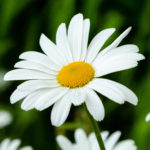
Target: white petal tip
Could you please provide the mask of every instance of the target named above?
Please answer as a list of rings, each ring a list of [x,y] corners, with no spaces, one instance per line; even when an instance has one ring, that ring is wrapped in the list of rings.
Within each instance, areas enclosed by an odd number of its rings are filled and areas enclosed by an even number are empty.
[[[132,26],[131,26],[126,29],[130,32],[132,28]]]
[[[46,107],[47,108],[43,107],[42,107],[39,105],[35,105],[34,108],[39,111],[43,111],[44,110],[48,108]]]
[[[15,104],[15,100],[14,102],[11,98],[10,101],[10,103],[13,104]]]
[[[118,136],[119,138],[121,135],[121,131],[117,131],[115,132]]]
[[[63,135],[59,135],[56,137],[56,141],[59,143],[61,143],[63,141],[64,137]]]
[[[39,111],[42,111],[43,109],[35,106],[35,109]]]
[[[18,63],[19,65],[18,61],[14,66],[14,68],[17,68],[19,66]]]
[[[56,127],[58,127],[62,125],[62,123],[57,122],[51,119],[51,124]]]
[[[102,113],[98,115],[97,113],[97,116],[94,116],[91,114],[96,121],[100,122],[104,120],[105,115],[105,111],[102,111],[104,112],[100,112]]]
[[[150,121],[150,113],[146,116],[145,121],[148,122]]]
[[[104,29],[108,31],[109,30],[110,30],[110,32],[114,33],[116,30],[116,28],[108,28],[108,29]]]
[[[60,119],[59,121],[57,117],[54,118],[54,117],[51,112],[50,121],[51,119],[51,124],[56,127],[60,127],[64,122],[63,120],[63,123]]]
[[[23,105],[21,105],[21,109],[25,111],[28,111],[31,110]]]
[[[13,104],[17,101],[15,99],[12,95],[10,98],[10,103]]]
[[[76,14],[74,17],[82,17],[83,19],[83,14],[81,13]]]
[[[135,105],[134,106],[138,105],[138,99],[137,96],[131,104]]]
[[[94,119],[99,122],[100,122],[104,120],[104,116],[102,118]]]
[[[116,28],[112,28],[113,31],[116,31]]]
[[[40,37],[39,43],[42,44],[44,40],[45,42],[45,39],[48,39],[44,33],[42,33]]]
[[[138,100],[137,102],[133,103],[133,105],[137,106],[138,104]]]
[[[143,60],[146,59],[145,56],[141,54],[141,59],[139,60]]]
[[[30,52],[29,50],[28,52],[24,52],[19,55],[19,59],[25,59],[24,56],[26,56],[27,53]]]
[[[3,79],[3,80],[7,81],[11,80],[11,75],[10,77],[9,73],[10,72],[6,73]]]
[[[60,124],[52,123],[52,125],[56,127],[60,127],[62,125]]]

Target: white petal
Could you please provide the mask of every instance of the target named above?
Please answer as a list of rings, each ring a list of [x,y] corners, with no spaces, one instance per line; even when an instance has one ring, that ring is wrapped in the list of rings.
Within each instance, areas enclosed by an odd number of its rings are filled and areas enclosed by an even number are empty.
[[[50,60],[49,57],[41,53],[32,51],[28,51],[30,52],[25,52],[20,55],[19,58],[22,59],[23,59],[34,62],[44,65],[46,67],[51,69],[55,71],[59,71],[60,70],[60,66],[55,64],[56,63],[52,63],[54,62]]]
[[[17,62],[14,67],[16,68],[20,68],[27,69],[35,70],[47,73],[47,74],[56,75],[59,73],[57,72],[56,72],[51,69],[50,69],[43,65],[35,62],[29,61],[19,61],[21,62]]]
[[[95,79],[92,81],[87,85],[88,87],[93,89],[103,95],[117,103],[122,104],[124,103],[125,96],[123,95],[122,91],[121,91],[112,84],[107,82],[107,79],[105,83],[105,79]]]
[[[39,71],[24,69],[17,69],[10,71],[7,73],[6,74],[4,77],[4,80],[22,80],[37,79],[56,79],[56,76],[55,76],[45,73]]]
[[[83,29],[82,42],[81,49],[82,47],[80,59],[82,61],[84,61],[86,56],[88,43],[89,34],[90,24],[90,20],[89,19],[85,19],[83,22]]]
[[[55,64],[60,65],[60,66],[65,65],[65,61],[64,61],[62,56],[61,54],[57,49],[56,45],[51,41],[50,42],[50,38],[49,40],[44,34],[41,34],[40,40],[40,44],[41,48],[45,53],[46,54],[47,54],[50,60]]]
[[[105,146],[107,150],[112,150],[119,139],[121,135],[121,132],[119,131],[114,132],[107,140],[106,139]]]
[[[88,137],[90,146],[90,150],[99,150],[99,145],[96,138],[95,133],[91,133]]]
[[[34,91],[39,89],[46,88],[59,87],[60,86],[56,80],[54,79],[52,80],[32,80],[26,81],[21,84],[16,88],[19,89],[22,91]]]
[[[94,60],[97,55],[99,51],[102,47],[108,38],[113,34],[115,30],[114,28],[109,28],[111,29],[106,29],[97,34],[93,39],[89,45],[88,50],[87,56],[86,58],[86,62],[90,63]]]
[[[80,148],[82,150],[90,150],[90,146],[88,141],[88,137],[87,137],[85,132],[81,129],[77,129],[75,132],[75,139],[78,146],[78,148]]]
[[[89,134],[88,138],[91,144],[92,143],[96,140],[95,132],[94,134],[93,132]]]
[[[73,148],[72,144],[65,136],[59,135],[59,137],[58,135],[56,139],[57,141],[57,142],[61,148],[63,150],[73,150]]]
[[[13,104],[22,99],[31,93],[29,92],[31,91],[22,91],[18,89],[16,89],[12,94],[10,98],[11,105],[12,104]]]
[[[99,145],[97,141],[95,141],[97,140],[93,141],[93,144],[92,142],[90,147],[92,148],[89,150],[100,150],[99,147]]]
[[[103,120],[104,116],[104,107],[100,99],[96,93],[92,90],[88,88],[86,90],[86,101],[85,101],[87,108],[90,113],[94,118],[95,120],[99,121]]]
[[[55,88],[51,90],[47,93],[44,95],[40,96],[36,104],[35,103],[35,107],[36,109],[41,111],[49,107],[62,97],[64,96],[62,95],[65,95],[68,90],[67,88],[59,87],[57,88]]]
[[[10,143],[9,148],[11,150],[17,150],[21,142],[20,140],[14,140]]]
[[[104,144],[107,139],[109,135],[109,132],[108,131],[105,131],[101,132],[101,135],[104,142]]]
[[[136,105],[138,101],[138,99],[136,95],[128,88],[121,84],[107,79],[99,78],[101,79],[94,79],[90,84],[89,82],[88,86],[94,89],[98,92],[114,101],[121,104],[125,102],[123,101],[126,101],[134,105]]]
[[[67,118],[69,114],[71,106],[71,103],[66,94],[63,98],[55,103],[52,109],[51,115],[51,119],[52,125],[57,126],[57,127],[63,124]]]
[[[56,36],[56,41],[59,52],[60,50],[61,52],[64,56],[64,59],[66,59],[68,63],[72,62],[73,60],[72,54],[70,48],[67,35],[66,30],[66,26],[63,22],[58,28]]]
[[[120,142],[115,146],[114,150],[121,150],[119,149],[124,150],[137,150],[137,147],[135,145],[133,140],[125,140]]]
[[[41,89],[34,92],[28,95],[23,101],[21,105],[21,107],[22,109],[27,111],[34,108],[37,101],[38,101],[39,97],[43,96],[48,93],[51,89],[49,88],[50,89],[47,88],[45,89]]]
[[[124,38],[128,35],[132,28],[130,27],[126,29],[114,42],[103,50],[99,55],[101,56],[105,54],[112,49],[117,47]]]
[[[20,149],[18,150],[32,150],[34,149],[30,146],[26,146],[24,147],[23,147]]]
[[[150,113],[148,113],[145,119],[147,123],[149,120],[150,122]]]
[[[10,140],[8,139],[6,139],[2,141],[0,145],[0,150],[5,150],[9,149]]]
[[[71,102],[76,106],[80,105],[85,101],[86,97],[86,92],[84,88],[83,87],[81,88],[70,89],[68,95],[68,100],[69,98]]]
[[[83,25],[83,16],[82,14],[78,14],[76,15],[71,19],[68,29],[68,39],[70,44],[70,48],[71,48],[74,61],[78,61],[80,60],[81,50],[82,52],[81,47],[82,41]]]

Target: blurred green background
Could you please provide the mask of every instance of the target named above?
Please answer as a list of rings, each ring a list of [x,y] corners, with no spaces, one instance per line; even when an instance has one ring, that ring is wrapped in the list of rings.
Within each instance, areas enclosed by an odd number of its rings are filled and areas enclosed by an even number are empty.
[[[150,52],[150,0],[91,0],[14,0],[0,0],[0,110],[3,109],[10,111],[13,116],[13,121],[11,125],[3,129],[0,129],[0,141],[6,137],[22,139],[22,145],[32,145],[35,150],[53,150],[58,149],[55,140],[55,135],[60,134],[65,134],[73,140],[73,131],[77,128],[81,127],[85,129],[87,133],[92,132],[87,116],[83,111],[82,107],[73,107],[66,123],[59,128],[52,127],[49,119],[50,109],[40,112],[33,110],[26,112],[20,109],[20,102],[13,105],[10,104],[9,99],[10,95],[18,84],[18,82],[5,82],[2,80],[4,73],[12,69],[15,62],[17,62],[19,54],[25,51],[33,50],[37,51],[41,51],[39,45],[39,38],[41,33],[44,33],[55,42],[55,35],[58,25],[63,22],[69,23],[69,21],[73,15],[80,12],[83,13],[85,18],[90,18],[91,22],[90,39],[98,32],[104,28],[115,27],[117,30],[107,43],[108,44],[114,40],[120,33],[128,27],[132,25],[133,29],[129,35],[121,44],[129,43],[133,43],[139,46],[140,52],[144,54],[147,59],[139,63],[138,67],[133,69],[112,74],[108,76],[110,78],[127,86],[135,92],[140,100],[137,107],[130,104],[118,105],[101,96],[105,107],[106,113],[105,119],[100,124],[101,129],[110,131],[111,132],[118,130],[122,130],[122,135],[121,139],[131,138],[135,140],[138,150],[148,150],[150,147],[150,123],[145,123],[145,116],[150,110],[150,60],[149,56]]]

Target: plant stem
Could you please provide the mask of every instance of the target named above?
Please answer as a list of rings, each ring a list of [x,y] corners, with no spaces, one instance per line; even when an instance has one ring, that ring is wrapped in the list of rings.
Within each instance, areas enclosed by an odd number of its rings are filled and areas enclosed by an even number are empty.
[[[97,123],[94,119],[90,114],[87,109],[86,105],[84,103],[83,105],[84,107],[89,119],[94,131],[99,145],[100,149],[101,150],[106,150],[104,144],[103,140],[101,136],[100,130]]]

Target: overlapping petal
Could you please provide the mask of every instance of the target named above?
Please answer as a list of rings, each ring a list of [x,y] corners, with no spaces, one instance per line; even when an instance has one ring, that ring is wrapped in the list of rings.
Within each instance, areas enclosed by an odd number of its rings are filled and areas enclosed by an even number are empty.
[[[86,90],[87,96],[86,94],[86,99],[85,103],[87,107],[88,110],[95,120],[99,121],[103,120],[104,116],[104,107],[100,99],[96,93],[92,90],[87,88]]]
[[[83,16],[82,14],[78,14],[76,15],[71,19],[68,29],[68,38],[70,46],[72,52],[73,60],[75,61],[79,61],[80,59],[81,52],[82,50],[81,51],[82,46],[81,48],[82,42],[83,26]]]
[[[51,115],[51,121],[53,125],[58,126],[62,125],[66,120],[69,114],[71,107],[71,103],[69,99],[68,98],[68,94],[67,94],[63,96],[63,98],[56,102],[53,107]]]
[[[63,22],[58,28],[56,35],[56,42],[58,49],[62,54],[64,57],[64,61],[66,61],[68,63],[73,62],[73,58],[72,53],[70,47],[70,46],[67,35],[66,26]]]
[[[88,48],[86,59],[86,62],[91,63],[96,57],[99,51],[110,36],[114,33],[115,29],[113,28],[109,28],[111,29],[106,29],[97,34],[92,40],[89,45]]]
[[[138,101],[137,96],[129,89],[123,85],[114,81],[113,81],[106,79],[101,78],[97,78],[90,82],[87,86],[90,88],[91,88],[96,91],[112,100],[117,103],[122,104],[126,101],[132,104],[136,105]]]
[[[97,57],[92,64],[96,71],[95,73],[95,77],[99,77],[102,76],[115,72],[123,70],[132,68],[138,65],[138,63],[137,62],[144,59],[144,56],[141,54],[137,53],[138,51],[138,47],[134,45],[124,45],[117,48],[113,49],[102,56],[101,57]]]

